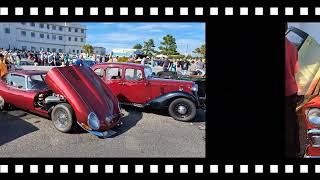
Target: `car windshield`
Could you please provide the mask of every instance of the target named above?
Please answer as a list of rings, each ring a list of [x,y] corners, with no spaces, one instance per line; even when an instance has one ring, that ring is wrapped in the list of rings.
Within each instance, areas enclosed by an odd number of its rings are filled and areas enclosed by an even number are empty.
[[[152,76],[152,69],[149,67],[145,67],[144,70],[145,75],[146,79],[148,79],[152,78],[153,74]]]
[[[41,74],[39,75],[32,75],[28,77],[27,84],[27,88],[30,89],[34,90],[43,89],[47,89],[48,87],[44,80],[45,76],[45,74]]]

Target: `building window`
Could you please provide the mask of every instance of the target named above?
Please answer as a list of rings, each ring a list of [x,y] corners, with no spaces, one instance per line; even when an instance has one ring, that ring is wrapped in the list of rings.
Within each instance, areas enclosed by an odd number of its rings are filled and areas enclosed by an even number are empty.
[[[85,41],[83,40],[85,39],[81,38],[81,42]]]
[[[44,28],[44,24],[40,24],[40,28]]]
[[[59,30],[62,31],[63,29],[63,27],[61,26],[59,26]]]
[[[76,43],[78,39],[77,38],[76,36],[75,39]]]
[[[50,48],[47,48],[48,53],[50,50]]]
[[[36,48],[35,47],[31,47],[31,51],[36,51]]]
[[[52,29],[55,30],[56,30],[56,26],[54,25],[52,25]]]
[[[56,48],[52,48],[52,52],[56,52]]]
[[[73,53],[75,53],[75,50],[73,48]]]
[[[23,25],[27,24],[25,22],[21,22],[22,26]]]
[[[27,50],[27,46],[22,46],[22,50],[25,51]]]
[[[72,29],[69,27],[68,29],[70,33]]]
[[[5,28],[4,30],[6,34],[9,34],[10,32],[10,28]]]
[[[44,38],[44,34],[42,32],[40,35],[40,38]]]
[[[81,50],[81,53],[83,53],[83,50]]]
[[[79,53],[79,50],[77,50],[77,53]]]
[[[48,39],[50,39],[50,35],[48,33],[47,38]]]
[[[62,40],[62,36],[59,36],[59,40]]]
[[[68,40],[71,41],[71,37],[69,37]]]
[[[62,49],[59,49],[59,52],[62,53]]]
[[[31,26],[35,27],[35,23],[30,23]]]
[[[56,40],[56,35],[52,35],[52,39],[55,40]]]
[[[35,37],[35,32],[31,32],[31,37]]]
[[[26,36],[26,31],[21,31],[21,35],[24,36]]]
[[[48,23],[47,25],[47,29],[50,29],[50,25]]]
[[[79,29],[75,28],[75,32],[78,32],[78,30]]]
[[[84,29],[81,29],[81,33],[84,33]]]

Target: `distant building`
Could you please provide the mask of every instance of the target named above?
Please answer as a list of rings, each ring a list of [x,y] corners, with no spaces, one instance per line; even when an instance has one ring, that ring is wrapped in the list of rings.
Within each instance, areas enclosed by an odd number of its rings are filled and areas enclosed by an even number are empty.
[[[39,51],[42,49],[45,51],[63,52],[74,53],[80,53],[84,50],[80,47],[85,44],[86,40],[86,26],[81,24],[73,23],[57,23],[47,22],[49,23],[41,22],[30,22],[12,23],[0,23],[0,48],[9,49],[31,50],[35,51]]]
[[[103,47],[93,47],[94,49],[94,53],[101,55],[105,55],[106,53],[106,49]]]

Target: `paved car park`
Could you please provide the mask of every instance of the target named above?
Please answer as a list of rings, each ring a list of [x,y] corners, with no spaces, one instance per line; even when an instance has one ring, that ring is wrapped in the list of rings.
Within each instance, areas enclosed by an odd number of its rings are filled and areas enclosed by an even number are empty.
[[[205,130],[198,127],[204,124],[205,118],[205,112],[202,110],[198,110],[196,119],[192,123],[176,121],[169,116],[164,114],[146,112],[130,107],[125,107],[122,112],[126,115],[123,118],[123,125],[112,129],[118,133],[114,136],[106,139],[101,139],[86,132],[80,129],[71,134],[61,133],[55,129],[50,120],[19,110],[12,110],[8,112],[0,112],[0,157],[205,157]]]

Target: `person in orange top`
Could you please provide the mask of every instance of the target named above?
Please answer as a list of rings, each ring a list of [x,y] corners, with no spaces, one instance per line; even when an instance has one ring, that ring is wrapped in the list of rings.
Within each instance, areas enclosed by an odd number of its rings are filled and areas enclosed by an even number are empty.
[[[6,64],[5,61],[4,57],[1,53],[0,55],[0,78],[3,79],[6,75],[8,73],[8,69]]]
[[[285,132],[286,148],[286,156],[290,158],[294,158],[298,156],[300,151],[299,128],[299,124],[296,112],[297,102],[297,96],[298,88],[297,83],[295,78],[295,74],[299,71],[298,56],[298,51],[296,47],[285,37],[285,102],[285,128],[286,134]],[[288,27],[286,22],[286,32]]]

